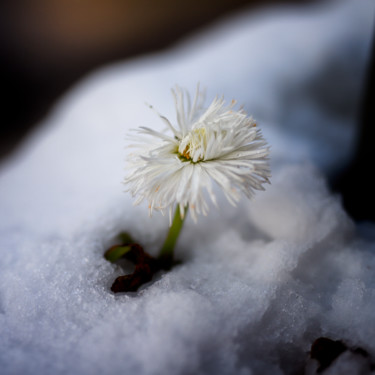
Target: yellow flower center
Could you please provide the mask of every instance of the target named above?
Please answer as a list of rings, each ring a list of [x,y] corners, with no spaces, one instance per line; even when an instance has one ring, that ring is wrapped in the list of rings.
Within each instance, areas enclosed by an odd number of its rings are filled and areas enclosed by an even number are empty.
[[[207,146],[207,138],[206,129],[203,127],[198,127],[200,128],[193,129],[181,140],[178,151],[183,157],[194,162],[200,161],[204,158],[204,154]]]

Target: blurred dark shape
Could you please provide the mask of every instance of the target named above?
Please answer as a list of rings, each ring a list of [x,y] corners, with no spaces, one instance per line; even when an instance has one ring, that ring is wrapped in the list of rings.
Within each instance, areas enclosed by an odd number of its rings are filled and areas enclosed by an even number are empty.
[[[266,4],[258,0],[157,0],[153,1],[143,0],[31,0],[27,1],[3,0],[0,4],[0,67],[3,96],[2,104],[3,130],[0,139],[0,158],[8,154],[31,127],[44,116],[58,97],[84,74],[102,64],[164,48],[189,32],[208,23],[229,12],[250,4]],[[306,0],[291,0],[287,2],[301,3]]]
[[[360,221],[375,221],[375,179],[373,174],[375,170],[374,165],[375,115],[375,71],[374,67],[375,61],[375,37],[373,40],[372,52],[367,71],[363,94],[362,109],[359,121],[359,135],[355,155],[350,165],[333,183],[334,190],[338,191],[342,196],[344,207],[353,219]]]
[[[315,340],[311,347],[310,356],[312,359],[316,359],[319,363],[319,367],[316,372],[319,373],[323,371],[330,366],[333,361],[344,352],[348,349],[346,345],[340,340],[334,341],[328,338],[322,337]]]
[[[365,368],[372,372],[374,368],[374,363],[373,365],[372,359],[369,354],[366,350],[360,347],[348,347],[345,343],[340,340],[335,341],[330,339],[326,337],[320,337],[313,342],[310,353],[310,357],[318,361],[319,365],[316,372],[318,374],[323,372],[330,367],[333,362],[345,352],[348,351],[355,357],[365,359]]]

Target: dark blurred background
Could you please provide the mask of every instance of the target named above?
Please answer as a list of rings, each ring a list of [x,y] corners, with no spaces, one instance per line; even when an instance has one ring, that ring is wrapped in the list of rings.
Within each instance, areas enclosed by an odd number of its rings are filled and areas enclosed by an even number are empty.
[[[275,3],[280,4],[303,4],[308,0],[270,1],[244,0],[154,0],[23,0],[3,0],[0,4],[0,60],[3,126],[0,141],[0,159],[7,156],[48,111],[56,100],[83,75],[103,64],[159,50],[167,47],[182,37],[203,27],[223,16],[239,10],[243,7],[258,7]],[[331,182],[334,189],[344,194],[344,202],[351,215],[358,219],[375,219],[374,199],[372,195],[375,190],[375,185],[372,177],[373,165],[372,139],[374,139],[374,72],[370,68],[374,65],[369,61],[368,78],[364,86],[362,111],[358,121],[361,131],[357,154],[351,166],[336,180]]]
[[[252,0],[154,0],[25,0],[3,0],[0,4],[0,38],[1,78],[3,94],[3,113],[5,126],[0,141],[0,157],[5,156],[37,121],[45,114],[56,99],[85,73],[105,63],[165,48],[190,32],[204,26],[222,16],[246,6],[258,6],[265,3]],[[297,0],[293,3],[303,3],[303,0]]]

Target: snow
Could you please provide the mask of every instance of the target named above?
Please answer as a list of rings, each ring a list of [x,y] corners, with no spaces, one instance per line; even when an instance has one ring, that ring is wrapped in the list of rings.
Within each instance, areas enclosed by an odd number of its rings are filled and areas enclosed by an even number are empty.
[[[19,150],[0,166],[0,368],[2,374],[117,374],[290,374],[305,370],[314,373],[318,364],[307,356],[312,344],[320,336],[343,341],[350,347],[362,347],[375,359],[375,250],[374,223],[356,224],[346,214],[337,195],[332,194],[327,187],[326,179],[344,167],[351,155],[356,134],[355,122],[372,33],[374,2],[365,0],[322,3],[296,8],[272,8],[238,14],[196,35],[165,52],[107,67],[86,78],[60,101],[52,112]],[[162,129],[161,121],[143,103],[148,102],[169,118],[175,118],[170,88],[176,83],[193,91],[198,81],[207,88],[207,103],[217,94],[236,99],[256,118],[272,148],[272,185],[250,202],[245,200],[235,209],[222,198],[218,209],[212,208],[208,217],[200,217],[197,225],[188,219],[179,240],[176,255],[183,262],[170,272],[158,275],[154,281],[137,293],[113,295],[109,288],[115,277],[125,272],[104,260],[103,254],[121,230],[129,231],[150,253],[156,253],[167,231],[168,219],[156,214],[150,219],[145,205],[134,207],[130,194],[124,193],[126,133],[131,129],[142,125]],[[370,374],[367,361],[346,351],[326,370],[327,374]]]

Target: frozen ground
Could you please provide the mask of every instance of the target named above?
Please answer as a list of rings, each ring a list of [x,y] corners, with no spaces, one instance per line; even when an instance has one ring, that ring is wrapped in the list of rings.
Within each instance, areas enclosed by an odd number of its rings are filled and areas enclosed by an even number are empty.
[[[0,167],[0,374],[79,374],[287,374],[314,373],[318,363],[307,359],[312,342],[321,335],[366,349],[375,359],[375,226],[371,223],[355,225],[341,207],[340,197],[331,194],[326,185],[326,176],[339,172],[350,156],[355,135],[354,121],[372,33],[374,9],[373,0],[326,3],[308,7],[266,10],[256,13],[243,13],[200,34],[164,53],[109,67],[90,76],[68,94],[21,148]],[[177,257],[184,262],[136,294],[115,296],[109,290],[112,280],[123,271],[103,260],[103,253],[121,230],[128,230],[151,252],[156,252],[167,230],[167,219],[157,215],[149,220],[146,206],[133,207],[131,197],[123,192],[125,146],[127,130],[138,126],[161,127],[160,121],[143,103],[149,102],[170,118],[174,118],[174,108],[169,90],[175,83],[193,90],[198,80],[207,88],[208,101],[217,94],[236,99],[256,118],[272,148],[272,184],[252,202],[243,201],[237,210],[224,202],[196,225],[188,219],[177,249]],[[346,351],[325,373],[338,375],[370,373],[367,359]]]

